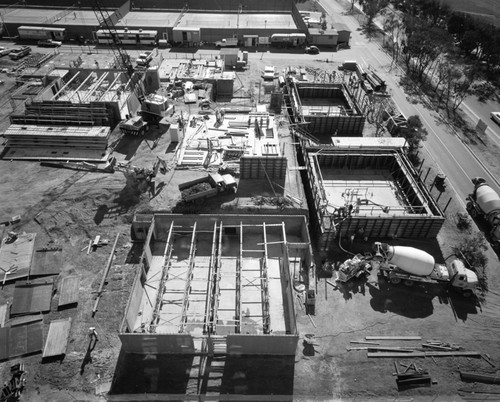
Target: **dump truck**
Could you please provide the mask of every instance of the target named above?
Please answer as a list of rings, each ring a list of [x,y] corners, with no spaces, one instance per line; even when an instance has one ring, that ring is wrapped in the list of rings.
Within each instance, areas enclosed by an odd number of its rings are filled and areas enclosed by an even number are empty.
[[[390,283],[395,284],[403,283],[407,286],[411,286],[416,282],[432,284],[446,284],[461,292],[464,297],[469,297],[475,294],[477,289],[478,281],[477,275],[472,271],[466,268],[461,260],[457,259],[452,260],[449,264],[436,264],[434,259],[431,255],[424,251],[416,248],[403,246],[393,246],[385,243],[375,242],[373,246],[375,253],[371,261],[372,267],[378,268],[379,274],[385,277]]]
[[[487,184],[485,178],[477,177],[471,180],[474,185],[474,192],[467,197],[466,209],[472,218],[482,217],[490,226],[489,236],[491,241],[497,245],[500,245],[500,196]]]
[[[228,193],[232,191],[235,192],[237,187],[235,178],[230,174],[209,173],[208,176],[187,182],[179,184],[179,191],[180,189],[184,201],[189,202],[213,197],[221,193]]]

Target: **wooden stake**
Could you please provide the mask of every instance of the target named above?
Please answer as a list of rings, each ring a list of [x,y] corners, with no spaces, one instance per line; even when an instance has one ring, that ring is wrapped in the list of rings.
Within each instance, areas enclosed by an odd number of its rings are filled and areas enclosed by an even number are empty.
[[[107,262],[101,282],[99,289],[97,293],[97,297],[92,312],[92,317],[94,317],[95,313],[96,313],[99,302],[102,295],[107,276],[111,267],[116,247],[119,239],[120,233],[117,233],[114,244]]]
[[[315,323],[310,314],[308,314],[308,316],[311,322],[316,329],[317,327]]]

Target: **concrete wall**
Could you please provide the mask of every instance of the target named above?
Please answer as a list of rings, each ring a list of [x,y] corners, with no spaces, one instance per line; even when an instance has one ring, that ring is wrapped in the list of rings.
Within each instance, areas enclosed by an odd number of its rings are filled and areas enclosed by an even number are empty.
[[[307,127],[310,133],[314,135],[345,136],[353,136],[362,137],[364,126],[366,120],[364,116],[313,116],[305,115],[304,117],[306,121],[310,123]]]
[[[195,348],[192,336],[187,334],[143,334],[121,333],[119,336],[122,343],[123,352],[124,351],[128,353],[151,354],[191,354],[195,352]]]
[[[126,313],[122,327],[121,332],[131,332],[136,328],[134,328],[143,295],[142,275],[137,275],[132,286],[128,303],[126,309]]]
[[[299,337],[298,335],[263,335],[241,334],[227,335],[227,349],[230,354],[258,354],[281,355],[295,355]]]

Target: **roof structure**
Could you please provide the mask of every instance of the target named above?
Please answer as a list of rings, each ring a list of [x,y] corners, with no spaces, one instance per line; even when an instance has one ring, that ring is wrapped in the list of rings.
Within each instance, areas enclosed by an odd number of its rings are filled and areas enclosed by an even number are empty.
[[[226,29],[231,28],[250,29],[277,29],[298,29],[292,15],[285,13],[279,14],[243,13],[239,14],[235,13],[193,13],[187,12],[183,16],[176,27],[192,27]]]
[[[168,28],[173,27],[178,18],[182,14],[179,12],[158,12],[136,11],[130,11],[114,25],[118,28],[125,27],[157,28]]]

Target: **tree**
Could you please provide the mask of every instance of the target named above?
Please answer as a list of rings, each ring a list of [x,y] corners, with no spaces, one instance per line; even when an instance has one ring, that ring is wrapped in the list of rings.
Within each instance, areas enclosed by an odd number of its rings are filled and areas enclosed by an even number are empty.
[[[389,102],[388,98],[382,97],[373,97],[367,113],[367,121],[375,126],[375,136],[378,137],[382,136],[383,130],[386,124],[386,121],[388,116],[387,109],[389,106]]]
[[[408,149],[410,154],[415,155],[420,147],[421,146],[421,142],[426,140],[428,133],[418,115],[412,115],[407,120],[407,127],[403,131],[403,135],[408,143]]]
[[[372,27],[374,19],[380,11],[384,8],[389,4],[389,0],[364,0],[359,2],[360,3],[367,18],[367,23],[366,23],[368,31],[370,31]]]
[[[399,58],[400,51],[402,38],[404,31],[404,26],[400,15],[396,13],[390,13],[387,17],[384,22],[383,28],[386,33],[388,33],[389,39],[389,43],[392,57],[391,68],[393,63],[397,63]]]

